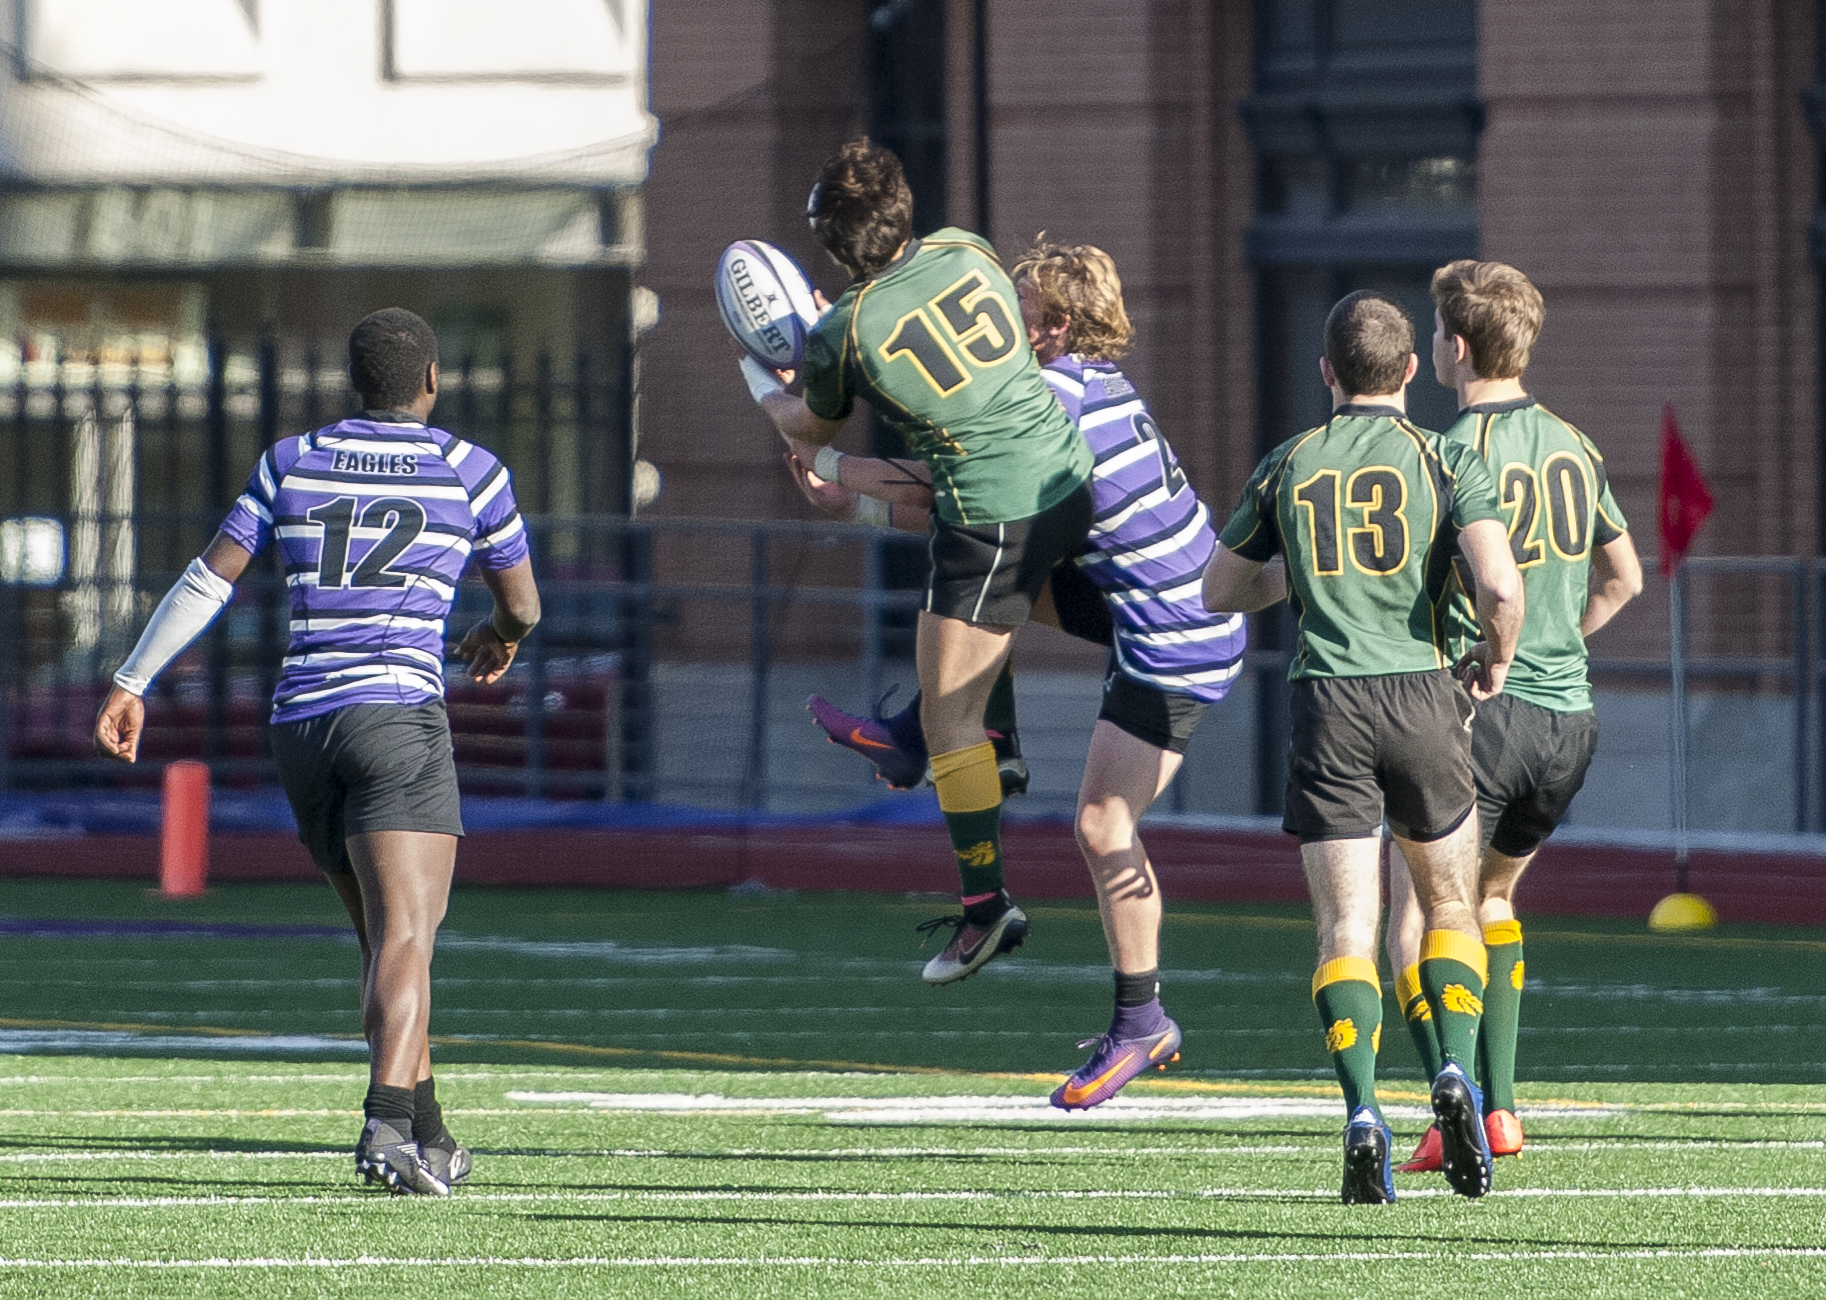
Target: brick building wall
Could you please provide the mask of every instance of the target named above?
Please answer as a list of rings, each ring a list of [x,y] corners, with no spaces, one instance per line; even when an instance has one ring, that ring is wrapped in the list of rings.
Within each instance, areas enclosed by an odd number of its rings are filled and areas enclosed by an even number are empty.
[[[1250,158],[1232,107],[1250,78],[1248,3],[1102,0],[1066,24],[1051,22],[1043,0],[991,0],[988,17],[992,179],[991,235],[1008,260],[1036,234],[1100,244],[1116,257],[1139,334],[1129,365],[1199,486],[1224,501],[1239,489],[1251,461],[1253,426],[1250,290],[1240,235],[1250,216]],[[652,104],[664,127],[647,188],[649,259],[644,281],[662,296],[663,324],[643,345],[642,454],[664,470],[667,490],[655,509],[670,515],[776,514],[801,510],[732,366],[709,292],[709,271],[719,250],[733,238],[754,234],[786,245],[833,297],[842,277],[812,244],[802,218],[805,191],[819,161],[842,140],[865,129],[863,7],[850,0],[674,0],[653,15]],[[953,0],[948,14],[951,221],[976,224],[968,0]],[[858,426],[839,442],[860,451],[865,436]]]
[[[1695,548],[1701,554],[1812,554],[1816,537],[1815,279],[1805,244],[1816,170],[1799,94],[1812,80],[1813,5],[1799,0],[1674,0],[1650,6],[1541,0],[1531,4],[1480,6],[1479,90],[1489,115],[1479,148],[1482,255],[1520,265],[1541,285],[1549,314],[1528,382],[1544,401],[1599,441],[1638,545],[1653,566],[1661,405],[1670,400],[1715,489],[1719,507]],[[1774,650],[1787,612],[1709,592],[1694,611],[1703,639],[1748,649],[1751,628]],[[1665,591],[1655,581],[1602,646],[1607,654],[1665,654]]]
[[[1524,267],[1546,293],[1549,319],[1529,382],[1551,406],[1597,438],[1652,568],[1660,403],[1673,400],[1720,503],[1697,548],[1701,554],[1813,554],[1817,544],[1816,278],[1806,250],[1817,169],[1799,95],[1813,80],[1813,4],[1803,0],[1672,0],[1654,5],[1548,0],[1501,4],[1479,5],[1478,90],[1488,116],[1478,147],[1480,251]],[[1105,246],[1119,263],[1139,336],[1127,364],[1217,515],[1225,515],[1254,459],[1256,384],[1254,277],[1243,248],[1252,213],[1253,160],[1235,109],[1253,86],[1252,5],[1248,0],[1091,0],[1063,24],[1043,0],[988,0],[991,233],[1007,258],[1039,231]],[[670,0],[653,9],[652,104],[663,125],[647,191],[649,259],[643,280],[662,295],[663,323],[642,345],[642,455],[660,465],[667,483],[656,514],[810,518],[777,464],[775,444],[735,375],[711,298],[708,273],[719,248],[744,234],[785,244],[833,297],[841,276],[813,247],[800,215],[808,178],[829,148],[866,128],[866,6],[853,0]],[[950,220],[975,224],[971,0],[947,0]],[[1696,594],[1702,642],[1782,649],[1780,594],[1749,586]],[[1655,581],[1601,646],[1607,656],[1665,652],[1665,595]],[[868,437],[859,419],[839,445],[862,451]]]

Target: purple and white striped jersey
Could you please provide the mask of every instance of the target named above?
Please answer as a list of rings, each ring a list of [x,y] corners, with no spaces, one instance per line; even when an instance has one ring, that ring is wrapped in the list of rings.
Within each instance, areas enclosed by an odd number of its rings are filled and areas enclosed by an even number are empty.
[[[364,414],[279,443],[265,451],[221,530],[256,556],[277,537],[291,603],[290,642],[274,697],[273,723],[295,722],[353,704],[419,705],[442,697],[445,624],[469,558],[492,570],[509,569],[529,554],[508,471],[493,454],[444,432],[388,412]]]
[[[1240,671],[1247,636],[1242,614],[1213,615],[1202,607],[1202,576],[1217,543],[1206,506],[1200,502],[1137,391],[1114,364],[1067,354],[1047,363],[1042,373],[1092,449],[1094,518],[1086,551],[1075,558],[1085,575],[1103,592],[1115,627],[1114,652],[1121,672],[1143,684],[1210,703],[1222,698]]]

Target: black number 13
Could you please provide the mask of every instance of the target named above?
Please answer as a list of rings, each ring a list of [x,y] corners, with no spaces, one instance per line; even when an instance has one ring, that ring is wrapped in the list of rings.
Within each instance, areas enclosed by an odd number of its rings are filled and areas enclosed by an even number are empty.
[[[1405,478],[1393,467],[1371,466],[1353,472],[1342,495],[1342,505],[1360,512],[1361,522],[1344,529],[1340,510],[1340,470],[1323,469],[1296,487],[1292,496],[1306,516],[1313,569],[1316,576],[1339,576],[1343,571],[1340,536],[1348,537],[1348,550],[1353,567],[1368,576],[1386,576],[1402,570],[1408,555],[1408,532],[1404,510],[1407,492]]]

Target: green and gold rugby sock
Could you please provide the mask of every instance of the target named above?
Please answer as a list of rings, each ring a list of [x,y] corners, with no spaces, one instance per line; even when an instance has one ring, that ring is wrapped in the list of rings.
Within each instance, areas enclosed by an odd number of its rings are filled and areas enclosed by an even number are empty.
[[[1014,672],[1012,654],[1005,661],[999,674],[994,683],[984,711],[983,724],[985,730],[1006,736],[1015,733],[1017,725],[1014,688]]]
[[[993,745],[986,740],[978,745],[931,756],[931,768],[939,802],[958,862],[962,897],[968,900],[1003,889],[1003,864],[1000,842],[1001,788]]]
[[[1330,960],[1319,967],[1312,980],[1312,997],[1325,1029],[1325,1042],[1344,1093],[1347,1115],[1354,1116],[1361,1107],[1368,1107],[1381,1122],[1382,1116],[1376,1096],[1376,1059],[1381,1037],[1382,993],[1375,962],[1357,956]]]
[[[1483,926],[1483,935],[1488,957],[1489,976],[1484,997],[1485,1009],[1477,1047],[1479,1083],[1484,1092],[1486,1111],[1514,1110],[1514,1082],[1520,1003],[1525,977],[1522,928],[1516,919]]]
[[[1426,1077],[1429,1081],[1437,1076],[1442,1065],[1439,1041],[1427,1000],[1420,981],[1419,965],[1415,962],[1400,973],[1396,983],[1396,997],[1408,1030],[1421,1060]]]
[[[1420,982],[1430,1007],[1441,1050],[1442,1063],[1456,1063],[1469,1074],[1474,1068],[1479,1024],[1483,1014],[1487,964],[1486,949],[1481,941],[1456,930],[1429,930],[1423,937],[1418,969]]]

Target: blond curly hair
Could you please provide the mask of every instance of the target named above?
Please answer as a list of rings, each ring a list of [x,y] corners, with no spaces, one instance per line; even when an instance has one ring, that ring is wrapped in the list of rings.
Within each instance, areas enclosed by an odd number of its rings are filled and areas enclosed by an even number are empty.
[[[1134,332],[1124,306],[1121,283],[1114,262],[1106,252],[1092,245],[1065,245],[1047,242],[1043,231],[1032,246],[1012,268],[1011,279],[1030,281],[1038,294],[1044,324],[1054,326],[1069,319],[1066,349],[1089,359],[1115,359],[1125,354]]]

